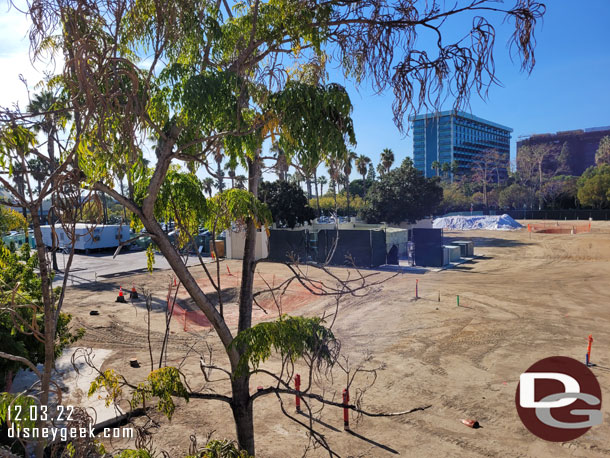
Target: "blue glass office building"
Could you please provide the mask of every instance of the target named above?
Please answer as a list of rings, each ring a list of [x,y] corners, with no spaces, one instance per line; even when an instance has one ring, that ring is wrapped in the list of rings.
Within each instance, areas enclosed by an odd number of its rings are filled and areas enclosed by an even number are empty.
[[[461,111],[448,111],[418,115],[410,118],[412,124],[414,165],[417,169],[422,171],[426,177],[437,176],[437,171],[431,168],[434,161],[451,163],[456,160],[458,166],[458,175],[469,174],[476,159],[487,152],[494,150],[501,154],[505,159],[504,165],[499,172],[501,177],[505,177],[509,168],[511,128],[483,119]]]

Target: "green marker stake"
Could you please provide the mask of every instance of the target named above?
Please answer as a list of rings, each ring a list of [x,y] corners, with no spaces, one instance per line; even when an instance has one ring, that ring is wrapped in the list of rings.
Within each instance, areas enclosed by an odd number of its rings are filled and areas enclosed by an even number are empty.
[[[459,305],[459,295],[457,295],[457,305],[459,308],[460,303]]]

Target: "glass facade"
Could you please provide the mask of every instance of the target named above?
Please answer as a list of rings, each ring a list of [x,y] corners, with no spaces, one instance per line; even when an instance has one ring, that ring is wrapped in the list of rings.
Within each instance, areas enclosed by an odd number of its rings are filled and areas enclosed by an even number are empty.
[[[500,171],[501,176],[505,177],[508,169],[510,154],[510,141],[512,129],[477,117],[460,111],[449,111],[437,113],[419,115],[409,119],[412,123],[414,162],[415,167],[423,172],[426,177],[436,176],[438,172],[431,167],[436,160],[439,164],[457,162],[457,175],[470,173],[476,159],[487,152],[494,151],[505,157],[505,165]]]

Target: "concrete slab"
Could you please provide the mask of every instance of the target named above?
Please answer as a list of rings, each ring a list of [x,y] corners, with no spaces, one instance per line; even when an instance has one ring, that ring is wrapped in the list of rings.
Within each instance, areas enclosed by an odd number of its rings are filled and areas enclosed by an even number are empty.
[[[113,259],[113,251],[110,252],[101,252],[88,255],[80,254],[75,254],[73,260],[72,266],[69,274],[68,285],[77,285],[89,283],[118,276],[147,272],[147,260],[145,251],[123,251]],[[170,269],[168,262],[160,253],[155,253],[155,261],[154,270],[160,270]],[[58,263],[60,270],[63,270],[68,259],[68,255],[62,254],[58,254]],[[186,264],[189,266],[199,265],[199,261],[196,255],[190,255]],[[62,284],[64,276],[63,273],[57,273],[54,282],[54,287]],[[205,262],[210,262],[212,258],[203,258]]]

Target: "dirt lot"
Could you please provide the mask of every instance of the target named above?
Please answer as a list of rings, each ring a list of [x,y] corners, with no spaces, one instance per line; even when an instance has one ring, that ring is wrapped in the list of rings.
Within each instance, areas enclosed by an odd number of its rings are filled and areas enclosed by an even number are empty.
[[[610,223],[593,222],[593,232],[575,235],[551,234],[528,234],[526,230],[511,232],[474,231],[463,233],[445,233],[450,238],[475,240],[478,259],[448,270],[415,274],[401,274],[372,289],[367,297],[345,299],[334,328],[352,365],[371,355],[370,366],[386,365],[377,375],[376,384],[367,391],[363,406],[372,412],[405,410],[431,404],[427,410],[393,418],[366,418],[353,427],[353,435],[343,431],[342,410],[326,407],[316,426],[340,456],[388,457],[393,455],[446,457],[467,456],[555,456],[590,457],[610,455],[610,415],[607,407],[610,396],[610,307]],[[594,335],[592,361],[598,365],[592,369],[602,386],[604,422],[580,438],[567,443],[550,443],[534,437],[520,422],[515,407],[515,392],[520,374],[540,358],[562,354],[583,361],[589,333]],[[150,367],[146,333],[146,312],[143,301],[127,304],[115,304],[119,282],[124,288],[149,288],[155,296],[155,309],[151,322],[153,347],[157,356],[165,319],[162,311],[171,279],[167,271],[105,281],[92,286],[69,290],[66,310],[74,315],[76,324],[87,329],[82,345],[115,350],[102,368],[114,368],[135,383],[146,376]],[[188,435],[195,434],[200,444],[210,432],[216,438],[235,437],[230,408],[221,402],[192,400],[181,404],[171,422],[158,417],[161,427],[152,430],[156,448],[176,457],[188,453]],[[278,400],[273,395],[258,399],[254,405],[257,457],[300,457],[308,441],[303,430],[281,414]],[[173,322],[168,364],[181,364],[186,348],[194,345],[182,367],[193,390],[203,385],[197,351],[205,351],[205,341],[212,346],[218,365],[227,365],[215,335],[191,320],[184,321],[184,314]],[[286,313],[313,315],[331,309],[330,300],[317,298],[295,286],[284,302]],[[238,277],[228,275],[226,264],[234,276],[242,269],[238,261],[229,261],[222,266],[226,315],[231,326],[235,325]],[[285,266],[261,262],[256,287],[276,283],[289,276]],[[337,373],[333,383],[325,385],[326,393],[338,399],[346,379]],[[274,318],[277,314],[269,299],[262,304],[269,312],[255,311],[255,320]],[[463,418],[477,419],[483,428],[473,430],[459,422]],[[250,386],[268,386],[272,380],[256,376]],[[140,369],[129,368],[128,359],[136,357],[143,363]],[[295,412],[292,397],[283,398],[289,413]],[[418,279],[421,299],[414,300],[414,280]],[[188,310],[188,299],[182,291],[179,303]],[[216,391],[223,393],[227,385],[223,382],[215,384]],[[312,450],[308,456],[329,456],[320,450]],[[193,268],[196,277],[204,279],[200,268]],[[99,316],[88,315],[93,308],[101,311]],[[374,278],[389,277],[391,273],[381,272]],[[271,360],[266,366],[273,368],[277,362]],[[345,276],[348,269],[335,269]],[[461,307],[455,306],[459,294]]]

